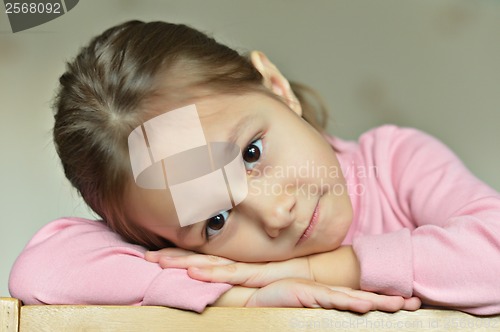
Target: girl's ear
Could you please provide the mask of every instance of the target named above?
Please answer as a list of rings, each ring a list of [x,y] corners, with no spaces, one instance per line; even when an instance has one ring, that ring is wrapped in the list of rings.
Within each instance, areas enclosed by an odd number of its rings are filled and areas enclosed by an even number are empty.
[[[264,85],[277,95],[283,98],[287,105],[296,113],[300,116],[302,116],[302,111],[300,103],[294,93],[288,81],[281,73],[275,65],[269,60],[265,54],[259,51],[252,51],[250,55],[251,61],[253,65],[261,74],[264,78]]]

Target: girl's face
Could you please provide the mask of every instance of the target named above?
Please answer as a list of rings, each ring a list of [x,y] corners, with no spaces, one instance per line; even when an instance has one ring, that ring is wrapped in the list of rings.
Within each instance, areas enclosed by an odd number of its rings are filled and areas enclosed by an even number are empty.
[[[207,141],[230,141],[230,137],[236,137],[235,143],[240,146],[248,176],[248,196],[234,208],[206,221],[180,228],[169,191],[142,189],[133,183],[126,197],[126,212],[130,219],[142,227],[169,240],[181,248],[221,256],[238,261],[251,262],[282,260],[332,250],[340,246],[349,228],[352,218],[352,209],[344,178],[334,151],[319,132],[283,103],[263,94],[256,93],[237,96],[220,96],[201,99],[196,105]],[[211,188],[198,188],[203,191]]]

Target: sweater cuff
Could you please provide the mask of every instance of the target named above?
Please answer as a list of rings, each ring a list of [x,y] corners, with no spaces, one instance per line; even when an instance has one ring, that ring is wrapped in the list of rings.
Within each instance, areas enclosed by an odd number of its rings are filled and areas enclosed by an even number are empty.
[[[412,297],[413,287],[413,268],[412,251],[411,234],[409,229],[402,229],[395,232],[377,235],[371,235],[358,237],[353,240],[353,249],[357,256],[361,270],[360,287],[362,290],[389,295],[398,295],[407,298]]]
[[[231,288],[231,284],[205,282],[196,280],[189,277],[186,269],[164,269],[153,281],[145,293],[142,305],[157,305],[189,310],[195,311],[200,313],[204,310],[206,306],[214,302],[224,293]]]

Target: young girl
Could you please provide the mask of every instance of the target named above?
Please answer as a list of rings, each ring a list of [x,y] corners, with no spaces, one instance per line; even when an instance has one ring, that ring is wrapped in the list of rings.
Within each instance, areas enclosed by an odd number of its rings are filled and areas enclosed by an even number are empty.
[[[300,306],[346,309],[354,311],[416,309],[423,304],[457,309],[477,314],[500,314],[500,288],[496,279],[500,269],[500,195],[471,175],[448,149],[434,139],[416,130],[385,126],[365,133],[356,144],[323,135],[309,103],[294,84],[293,89],[277,68],[261,52],[253,52],[249,60],[192,28],[160,22],[145,23],[134,21],[109,29],[83,49],[60,80],[61,86],[56,102],[54,138],[66,175],[90,207],[103,218],[103,222],[72,218],[57,219],[36,234],[15,263],[10,278],[10,293],[27,303],[65,303],[162,305],[200,311],[207,305]],[[231,209],[223,210],[204,221],[181,226],[170,190],[145,188],[136,183],[128,144],[129,134],[149,121],[187,106],[195,107],[207,142],[232,142],[241,148],[248,186],[246,198]],[[175,246],[189,251],[170,249],[158,252],[145,252]],[[192,211],[197,211],[202,202],[192,200]],[[199,192],[215,189],[200,187]]]

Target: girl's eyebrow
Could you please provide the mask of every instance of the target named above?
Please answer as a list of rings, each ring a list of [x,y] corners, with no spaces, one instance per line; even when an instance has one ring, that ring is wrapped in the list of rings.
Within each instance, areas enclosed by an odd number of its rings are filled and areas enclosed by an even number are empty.
[[[228,137],[228,142],[235,144],[238,139],[241,135],[244,128],[248,128],[251,123],[255,121],[256,117],[254,114],[248,114],[244,116],[243,116],[232,129]]]

